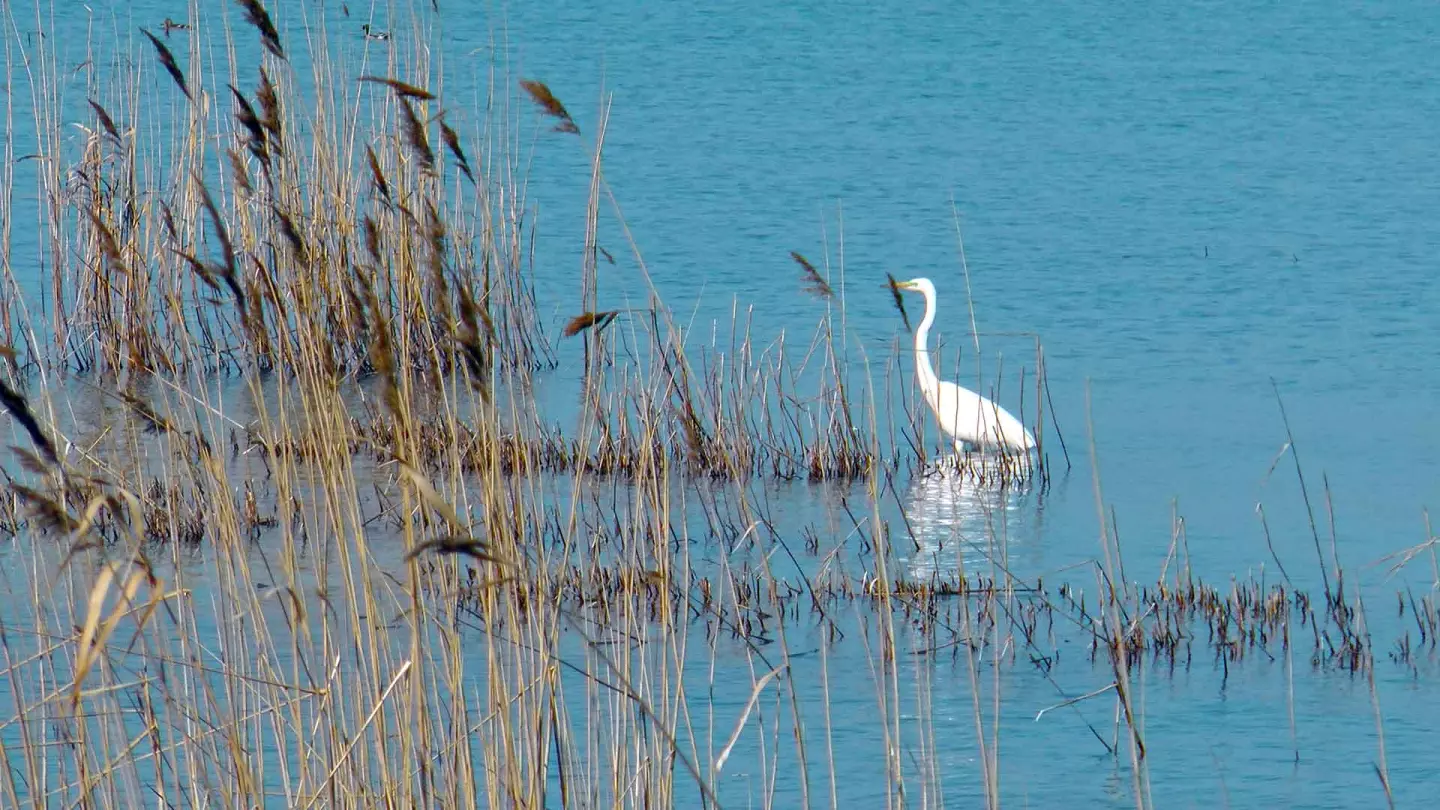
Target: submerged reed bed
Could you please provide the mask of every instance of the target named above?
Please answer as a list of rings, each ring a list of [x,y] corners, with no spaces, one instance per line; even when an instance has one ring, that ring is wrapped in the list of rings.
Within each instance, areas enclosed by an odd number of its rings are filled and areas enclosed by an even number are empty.
[[[1365,672],[1375,656],[1357,600],[1327,586],[1322,610],[1300,589],[1249,582],[1216,589],[1185,575],[1141,589],[1097,563],[1094,595],[1012,577],[992,536],[988,569],[917,581],[895,570],[903,535],[881,513],[899,475],[965,475],[967,487],[1013,476],[964,457],[935,463],[921,406],[887,393],[908,386],[853,377],[843,297],[805,255],[791,256],[818,310],[808,343],[758,342],[738,308],[725,341],[697,347],[660,299],[634,243],[631,258],[650,301],[638,311],[602,308],[600,210],[615,202],[603,175],[604,120],[583,127],[545,82],[497,77],[491,120],[471,120],[447,100],[433,54],[415,42],[439,20],[421,7],[407,23],[417,36],[363,40],[385,70],[349,73],[345,45],[251,0],[233,25],[190,9],[194,25],[132,40],[130,72],[86,72],[84,138],[70,151],[56,133],[65,114],[54,51],[29,52],[37,110],[44,323],[22,302],[1,326],[11,339],[0,397],[17,430],[0,529],[16,539],[0,636],[9,703],[0,702],[0,793],[6,805],[359,807],[847,805],[831,714],[831,656],[839,643],[862,645],[875,693],[875,756],[886,762],[874,791],[891,807],[945,804],[925,662],[946,656],[967,667],[982,765],[975,791],[998,806],[999,668],[986,685],[978,658],[1058,672],[1060,638],[1078,639],[1124,703],[1134,668],[1188,666],[1197,653],[1228,663],[1305,647],[1314,666]],[[591,168],[575,315],[554,335],[540,315],[522,133],[581,149]],[[815,525],[792,535],[761,486],[790,480],[846,486],[844,542]],[[566,339],[583,342],[585,362],[574,419],[554,425],[534,389]],[[1019,375],[1043,435],[1044,352],[1037,338],[1034,366]],[[1424,649],[1434,649],[1437,608],[1430,596],[1408,601]],[[27,288],[6,242],[6,285],[17,295]],[[1046,485],[1045,454],[1020,484]],[[1137,767],[1144,746],[1127,702]]]

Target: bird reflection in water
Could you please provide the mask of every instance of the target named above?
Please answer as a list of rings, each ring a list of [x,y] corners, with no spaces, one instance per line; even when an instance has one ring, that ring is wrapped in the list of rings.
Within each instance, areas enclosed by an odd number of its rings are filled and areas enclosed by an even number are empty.
[[[952,580],[981,568],[989,572],[991,561],[1002,561],[1024,489],[1013,485],[1004,486],[958,471],[951,459],[949,465],[943,464],[913,478],[906,493],[905,514],[914,543],[904,556],[907,576],[914,580]]]

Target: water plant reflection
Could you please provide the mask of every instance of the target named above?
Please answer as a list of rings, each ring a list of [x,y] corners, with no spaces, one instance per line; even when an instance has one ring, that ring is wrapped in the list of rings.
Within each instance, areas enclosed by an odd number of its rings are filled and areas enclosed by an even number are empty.
[[[972,459],[965,468],[958,466],[953,458],[943,459],[926,474],[914,475],[907,490],[906,517],[914,540],[913,553],[906,555],[906,570],[913,579],[945,578],[964,574],[974,566],[1002,559],[1011,536],[1010,525],[1026,489],[1008,484],[1002,476],[975,475],[973,471],[996,463]]]

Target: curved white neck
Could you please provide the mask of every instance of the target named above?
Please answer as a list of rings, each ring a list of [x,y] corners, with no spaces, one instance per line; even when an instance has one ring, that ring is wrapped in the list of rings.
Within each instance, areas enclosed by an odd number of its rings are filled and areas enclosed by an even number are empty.
[[[922,391],[935,390],[938,380],[928,353],[928,335],[934,319],[936,307],[934,297],[927,292],[925,296],[926,309],[921,323],[915,334],[916,372]]]

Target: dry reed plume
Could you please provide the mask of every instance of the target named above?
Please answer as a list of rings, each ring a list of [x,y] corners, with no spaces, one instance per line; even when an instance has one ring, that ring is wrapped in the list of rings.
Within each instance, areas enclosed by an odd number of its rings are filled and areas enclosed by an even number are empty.
[[[534,80],[522,79],[519,83],[546,115],[558,119],[559,123],[554,127],[554,131],[566,133],[580,134],[580,130],[568,111],[545,83]]]

